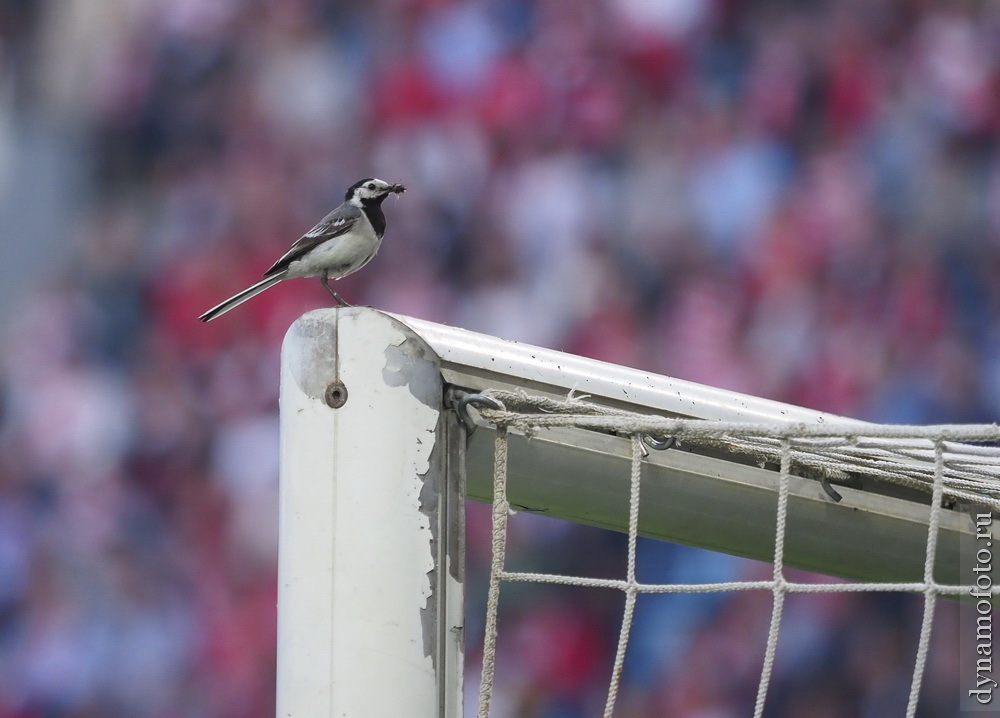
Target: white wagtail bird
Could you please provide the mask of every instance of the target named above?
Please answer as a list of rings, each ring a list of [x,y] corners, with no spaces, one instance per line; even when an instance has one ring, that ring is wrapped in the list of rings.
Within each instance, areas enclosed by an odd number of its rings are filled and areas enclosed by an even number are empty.
[[[321,282],[342,307],[348,304],[330,287],[329,280],[342,278],[362,268],[377,254],[387,224],[380,204],[390,193],[397,194],[405,191],[403,184],[390,184],[377,178],[367,178],[357,182],[348,189],[343,203],[323,218],[317,225],[295,242],[287,252],[263,275],[263,279],[204,313],[198,319],[207,322],[227,312],[282,280],[303,277],[321,276]]]

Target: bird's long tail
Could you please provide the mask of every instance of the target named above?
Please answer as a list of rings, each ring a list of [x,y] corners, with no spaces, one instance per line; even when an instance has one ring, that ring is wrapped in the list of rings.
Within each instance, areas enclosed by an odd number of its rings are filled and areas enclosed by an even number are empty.
[[[246,301],[267,289],[283,279],[283,274],[266,277],[258,282],[209,310],[199,317],[201,321],[206,322],[210,321],[226,313]]]

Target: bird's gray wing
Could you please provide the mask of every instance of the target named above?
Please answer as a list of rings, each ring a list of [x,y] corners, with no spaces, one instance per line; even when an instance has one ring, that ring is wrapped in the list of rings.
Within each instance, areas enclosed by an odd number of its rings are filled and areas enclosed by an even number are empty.
[[[344,203],[329,213],[315,226],[294,243],[287,252],[283,255],[264,273],[264,277],[272,276],[285,270],[293,262],[301,258],[323,243],[350,231],[364,215],[361,209],[349,203]]]

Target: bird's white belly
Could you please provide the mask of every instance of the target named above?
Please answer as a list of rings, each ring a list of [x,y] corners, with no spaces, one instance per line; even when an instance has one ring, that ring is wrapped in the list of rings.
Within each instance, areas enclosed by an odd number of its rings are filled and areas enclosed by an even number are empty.
[[[330,279],[339,279],[358,270],[374,257],[382,241],[372,231],[364,233],[356,232],[335,238],[314,248],[303,257],[289,264],[287,278],[319,276],[326,270]]]

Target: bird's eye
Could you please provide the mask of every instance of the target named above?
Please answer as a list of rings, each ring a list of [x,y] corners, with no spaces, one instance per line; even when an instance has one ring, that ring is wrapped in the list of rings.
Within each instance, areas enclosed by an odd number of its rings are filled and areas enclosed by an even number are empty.
[[[368,183],[366,186],[367,189],[371,190],[375,189],[375,187],[374,183]]]

